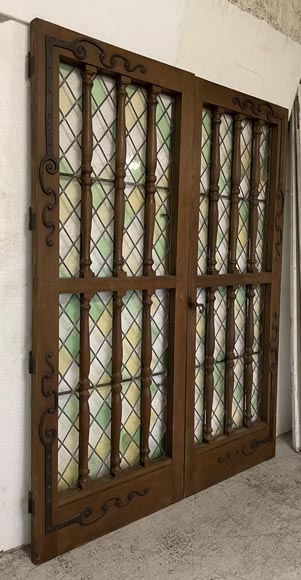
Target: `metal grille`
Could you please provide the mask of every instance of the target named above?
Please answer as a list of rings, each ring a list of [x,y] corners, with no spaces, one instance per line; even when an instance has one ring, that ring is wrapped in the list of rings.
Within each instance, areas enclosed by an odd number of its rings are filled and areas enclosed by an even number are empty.
[[[111,431],[112,325],[113,298],[111,293],[101,293],[94,296],[91,301],[89,317],[90,343],[90,398],[89,467],[91,480],[108,474],[110,469]],[[78,386],[79,380],[80,298],[76,295],[62,294],[60,298],[59,327],[59,361],[58,482],[59,489],[77,485],[78,474],[79,414]],[[123,299],[122,320],[123,362],[122,377],[122,425],[120,437],[121,468],[131,467],[139,462],[140,438],[141,370],[142,310],[142,292],[127,292]],[[169,323],[168,306],[168,290],[158,290],[152,295],[151,318],[152,354],[151,412],[149,445],[151,460],[165,454],[166,444],[167,358]]]
[[[214,315],[215,339],[214,362],[214,392],[212,412],[212,436],[216,437],[224,433],[225,409],[225,372],[226,350],[227,310],[227,287],[219,287],[215,292]],[[234,325],[235,335],[234,358],[234,384],[232,408],[233,429],[242,428],[244,415],[244,377],[245,335],[247,308],[246,286],[240,286],[235,290],[234,311]],[[205,376],[204,367],[206,347],[206,320],[208,315],[205,309],[197,308],[196,323],[195,389],[194,422],[194,435],[195,443],[201,443],[203,439],[205,406],[204,401],[204,384]],[[253,356],[253,380],[251,401],[252,407],[252,422],[259,420],[259,412],[262,390],[262,344],[263,322],[263,294],[264,288],[260,286],[255,286],[254,309],[254,340],[252,348]],[[206,305],[206,289],[197,289],[197,303]]]
[[[113,267],[114,198],[116,132],[116,118],[117,110],[115,81],[111,77],[96,74],[93,78],[92,99],[93,148],[92,166],[93,170],[91,251],[92,269],[96,276],[111,276]],[[78,69],[61,62],[59,94],[60,122],[59,131],[60,153],[60,277],[79,276],[80,260],[81,183],[80,178],[81,163],[82,102],[81,74]],[[126,166],[125,221],[123,252],[125,260],[125,269],[129,275],[142,275],[145,197],[147,118],[147,90],[132,84],[127,89],[126,116],[126,143],[127,151]],[[159,276],[169,272],[172,177],[174,114],[174,98],[164,94],[159,94],[156,112],[157,144],[157,190],[155,196],[156,212],[153,251],[154,269]]]

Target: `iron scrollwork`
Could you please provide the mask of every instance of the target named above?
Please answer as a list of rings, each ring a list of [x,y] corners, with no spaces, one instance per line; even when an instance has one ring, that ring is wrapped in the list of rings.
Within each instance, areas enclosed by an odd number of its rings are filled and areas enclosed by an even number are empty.
[[[261,102],[253,101],[249,98],[245,99],[242,99],[236,95],[232,100],[234,105],[238,105],[241,109],[245,111],[250,111],[254,115],[259,116],[257,115],[265,114],[267,120],[272,122],[277,120],[278,118],[273,109],[271,105],[265,102]]]

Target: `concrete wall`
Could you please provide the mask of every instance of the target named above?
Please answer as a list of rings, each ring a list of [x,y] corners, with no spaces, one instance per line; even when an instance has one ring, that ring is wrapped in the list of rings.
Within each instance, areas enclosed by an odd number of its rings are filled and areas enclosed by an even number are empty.
[[[301,5],[300,0],[265,0],[264,2],[261,0],[230,0],[231,3],[244,10],[250,13],[258,18],[263,19],[270,25],[282,32],[290,38],[299,42],[301,42]]]
[[[1,288],[0,321],[0,354],[1,364],[0,393],[0,515],[0,549],[7,549],[29,542],[29,517],[27,513],[27,493],[30,488],[30,387],[27,369],[27,359],[30,342],[30,235],[27,230],[27,211],[30,203],[29,84],[26,78],[26,56],[28,49],[28,21],[37,16],[172,64],[186,68],[201,76],[275,102],[290,108],[301,73],[301,47],[267,25],[225,1],[191,0],[126,0],[90,0],[76,5],[70,0],[54,0],[50,3],[36,1],[0,0],[0,121],[1,148],[0,165],[0,191],[2,206],[0,216],[0,280]],[[284,309],[281,323],[280,386],[279,426],[282,431],[289,429],[290,413],[288,386],[289,358],[283,345],[288,344],[289,332],[289,313],[287,309],[288,289],[284,283],[283,290]],[[9,16],[20,20],[16,22],[8,20]]]

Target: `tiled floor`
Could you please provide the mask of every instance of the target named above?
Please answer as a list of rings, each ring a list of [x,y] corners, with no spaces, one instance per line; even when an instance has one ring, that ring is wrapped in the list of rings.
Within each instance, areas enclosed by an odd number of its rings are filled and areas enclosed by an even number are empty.
[[[288,436],[278,439],[277,458],[252,469],[155,514],[38,567],[30,562],[28,549],[19,549],[0,555],[0,580],[163,580],[167,579],[178,580],[301,580],[301,456],[291,450]]]

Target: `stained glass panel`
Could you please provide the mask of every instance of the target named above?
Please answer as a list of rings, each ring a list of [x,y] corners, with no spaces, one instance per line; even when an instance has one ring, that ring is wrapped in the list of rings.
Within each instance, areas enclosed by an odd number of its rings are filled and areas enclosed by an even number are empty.
[[[59,240],[59,272],[61,277],[78,276],[80,263],[80,196],[81,192],[79,179],[81,162],[81,133],[82,129],[81,76],[78,69],[61,62],[59,73],[59,163],[60,175],[59,208],[60,231]]]
[[[143,249],[144,223],[145,195],[146,159],[147,119],[147,91],[143,88],[132,85],[127,86],[127,98],[125,111],[126,117],[127,150],[126,157],[126,178],[127,184],[125,194],[125,228],[123,244],[125,263],[125,269],[129,275],[142,275]]]
[[[227,288],[219,286],[215,292],[214,315],[215,348],[214,353],[214,391],[212,413],[212,434],[214,438],[224,433],[225,410],[226,347],[227,317]],[[233,428],[238,429],[243,426],[244,410],[244,379],[245,337],[247,308],[246,286],[238,286],[235,291],[234,310],[234,334],[235,338],[234,345],[234,383],[232,407]],[[203,438],[205,406],[204,387],[205,376],[204,367],[206,348],[206,320],[207,312],[197,308],[196,315],[196,343],[195,376],[194,434],[195,443],[202,443]],[[251,402],[252,412],[252,422],[258,420],[261,397],[263,310],[263,286],[254,286],[254,339],[252,347],[253,359],[253,378]],[[205,304],[207,292],[203,289],[197,289],[197,304]]]
[[[212,112],[208,109],[204,108],[202,114],[202,130],[201,153],[200,178],[200,196],[199,219],[198,244],[198,275],[206,274],[207,258],[207,248],[208,226],[208,217],[209,203],[208,198],[210,182],[210,168],[211,154],[212,132]]]
[[[204,370],[205,348],[206,317],[205,313],[205,309],[196,308],[196,342],[195,365],[195,392],[194,415],[194,437],[195,443],[201,443],[203,439],[204,419]],[[197,294],[196,299],[199,304],[206,305],[206,293],[204,289],[197,289]]]

